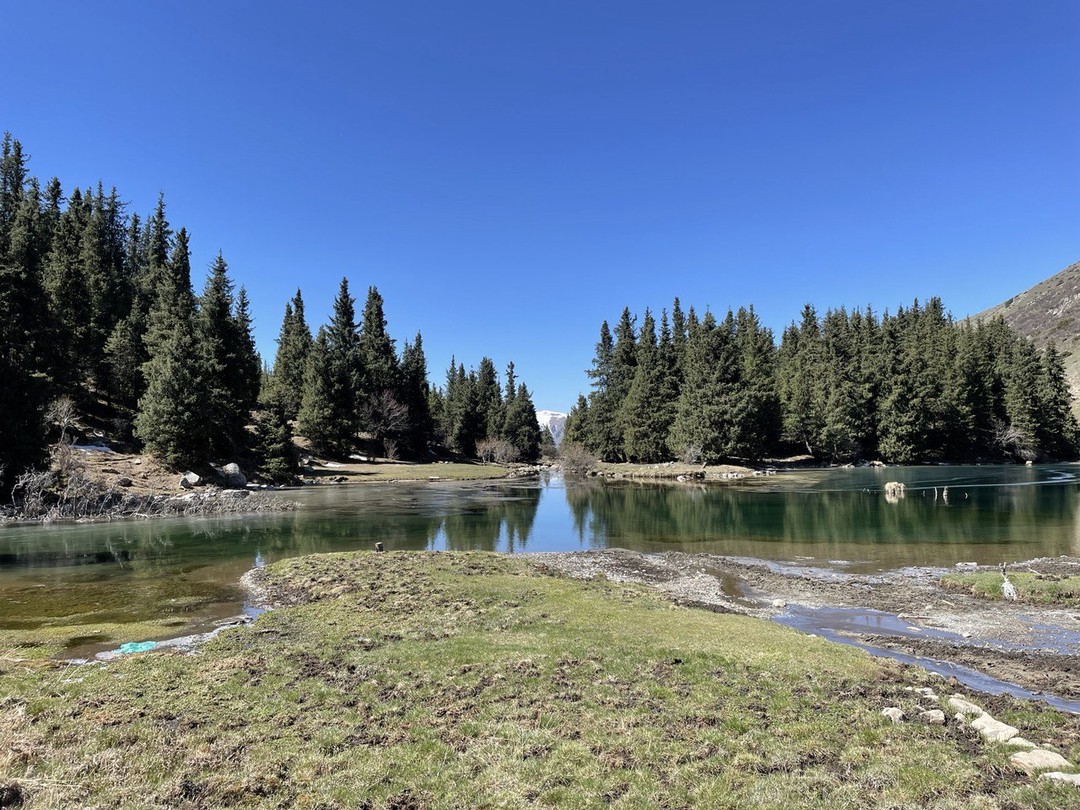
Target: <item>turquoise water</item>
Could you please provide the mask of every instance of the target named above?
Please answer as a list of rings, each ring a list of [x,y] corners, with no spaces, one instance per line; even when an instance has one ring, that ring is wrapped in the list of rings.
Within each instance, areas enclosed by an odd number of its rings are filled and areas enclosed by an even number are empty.
[[[730,484],[691,485],[571,482],[555,477],[541,481],[473,484],[428,483],[311,488],[286,494],[303,505],[297,513],[222,518],[0,528],[0,628],[25,628],[77,616],[80,621],[135,621],[177,614],[193,624],[240,612],[245,598],[237,580],[249,568],[286,557],[318,552],[371,548],[379,541],[389,550],[480,550],[528,552],[620,547],[649,551],[671,549],[779,559],[809,558],[821,562],[847,560],[849,570],[877,570],[913,565],[949,565],[962,561],[994,563],[1063,554],[1080,555],[1080,489],[1077,465],[841,469],[787,473]],[[888,480],[906,483],[905,497],[890,503],[880,490]]]

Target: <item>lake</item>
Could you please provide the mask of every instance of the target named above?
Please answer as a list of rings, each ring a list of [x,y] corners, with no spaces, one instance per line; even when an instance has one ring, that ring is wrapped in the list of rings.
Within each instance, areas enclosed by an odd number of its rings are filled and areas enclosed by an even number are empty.
[[[321,552],[372,548],[379,541],[389,550],[470,550],[532,552],[621,547],[643,551],[682,550],[776,559],[810,559],[825,564],[843,560],[848,571],[869,571],[911,566],[951,565],[963,561],[994,563],[1061,554],[1080,555],[1080,465],[1032,466],[972,466],[838,469],[790,472],[738,482],[699,485],[565,480],[557,475],[531,482],[431,483],[311,488],[283,493],[302,504],[300,511],[276,515],[0,528],[0,629],[27,629],[43,625],[138,621],[165,616],[183,618],[184,633],[243,610],[245,596],[237,581],[248,569],[286,557]],[[881,490],[889,480],[906,484],[904,497],[888,500]]]

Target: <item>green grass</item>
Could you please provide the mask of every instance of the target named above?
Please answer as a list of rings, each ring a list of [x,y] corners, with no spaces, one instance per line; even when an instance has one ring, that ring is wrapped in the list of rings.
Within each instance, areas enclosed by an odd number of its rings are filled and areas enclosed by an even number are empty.
[[[1056,577],[1031,573],[1009,572],[1008,576],[1017,591],[1018,601],[1066,606],[1080,606],[1080,577]],[[1003,578],[998,571],[986,572],[947,574],[942,579],[942,584],[948,588],[970,592],[976,596],[989,599],[1003,599],[1002,590]]]
[[[884,706],[917,707],[905,683],[924,683],[929,676],[759,620],[678,607],[638,587],[546,576],[527,560],[485,554],[355,553],[284,560],[264,572],[266,591],[284,606],[247,627],[226,632],[192,656],[148,652],[106,666],[8,672],[0,677],[0,790],[17,786],[26,807],[569,808],[787,808],[793,807],[1062,808],[1077,800],[1075,789],[1035,782],[1008,769],[1006,749],[979,743],[961,726],[893,725],[879,714]],[[1009,720],[1038,741],[1049,740],[1075,759],[1080,726],[1074,718],[1034,706],[1010,703]]]

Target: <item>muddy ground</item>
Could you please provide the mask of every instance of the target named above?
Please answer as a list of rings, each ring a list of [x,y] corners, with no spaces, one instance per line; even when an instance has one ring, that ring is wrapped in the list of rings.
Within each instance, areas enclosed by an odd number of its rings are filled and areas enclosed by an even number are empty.
[[[785,621],[797,614],[800,628],[813,630],[815,620],[837,631],[839,635],[876,648],[952,662],[1037,693],[1043,693],[1074,701],[1080,700],[1080,608],[994,601],[940,586],[940,576],[956,569],[910,568],[874,574],[847,573],[842,562],[826,567],[712,555],[675,552],[645,554],[618,549],[599,551],[535,554],[536,559],[551,570],[580,579],[603,575],[611,580],[642,583],[666,593],[679,603]],[[1067,576],[1080,575],[1080,558],[1042,558],[1009,566],[1010,570]]]

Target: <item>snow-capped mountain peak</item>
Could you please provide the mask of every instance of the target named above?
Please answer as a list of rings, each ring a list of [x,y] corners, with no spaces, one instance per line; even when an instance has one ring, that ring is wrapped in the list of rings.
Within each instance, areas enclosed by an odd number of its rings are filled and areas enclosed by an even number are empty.
[[[549,410],[537,410],[536,416],[541,428],[546,428],[550,430],[557,446],[561,443],[563,436],[567,417],[566,413]]]

